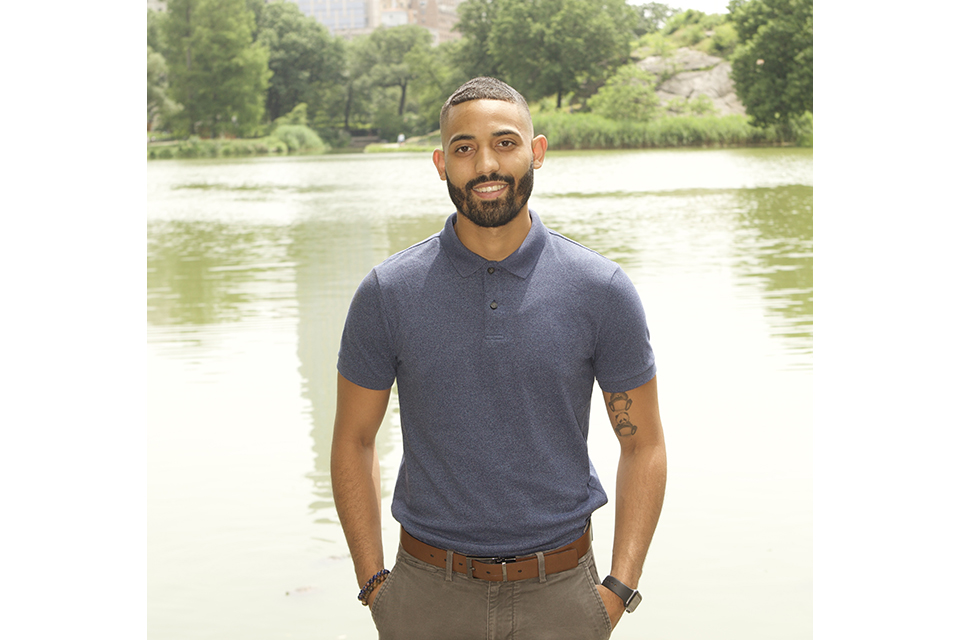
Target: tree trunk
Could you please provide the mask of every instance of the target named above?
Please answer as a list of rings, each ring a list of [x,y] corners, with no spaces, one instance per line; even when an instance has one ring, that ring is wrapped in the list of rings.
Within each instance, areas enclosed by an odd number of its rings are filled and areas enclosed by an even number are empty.
[[[406,91],[407,85],[406,80],[400,84],[401,90],[401,96],[399,106],[398,115],[402,117],[404,111]]]
[[[347,94],[346,104],[344,114],[344,128],[349,134],[349,118],[353,94],[352,84],[348,85]]]
[[[563,94],[562,87],[562,83],[558,81],[557,94],[557,110],[559,111],[562,106],[562,98]]]

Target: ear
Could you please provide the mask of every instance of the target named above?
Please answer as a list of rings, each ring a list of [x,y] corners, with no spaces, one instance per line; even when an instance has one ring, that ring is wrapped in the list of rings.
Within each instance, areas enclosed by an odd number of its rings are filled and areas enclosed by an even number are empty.
[[[533,154],[533,165],[535,169],[539,169],[543,163],[548,144],[546,137],[542,135],[537,135],[531,142],[531,147]]]
[[[438,172],[439,176],[442,181],[446,181],[445,164],[445,160],[443,152],[439,149],[435,149],[433,153],[433,162]]]

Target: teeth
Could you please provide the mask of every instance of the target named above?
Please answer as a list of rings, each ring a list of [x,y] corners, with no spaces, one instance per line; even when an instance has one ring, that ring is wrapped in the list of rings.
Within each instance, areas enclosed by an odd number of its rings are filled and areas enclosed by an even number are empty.
[[[494,186],[478,187],[473,190],[483,193],[491,192],[501,190],[505,185],[496,185]]]

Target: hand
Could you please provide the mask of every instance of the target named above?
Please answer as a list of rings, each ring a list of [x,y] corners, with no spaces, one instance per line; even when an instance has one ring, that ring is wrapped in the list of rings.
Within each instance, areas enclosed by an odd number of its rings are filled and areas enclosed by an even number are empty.
[[[372,605],[375,601],[377,595],[382,586],[383,586],[384,582],[382,582],[375,587],[368,596],[367,599],[368,607]]]
[[[625,611],[625,606],[622,599],[603,585],[597,585],[596,587],[602,599],[611,622],[611,628],[615,628],[620,619]]]

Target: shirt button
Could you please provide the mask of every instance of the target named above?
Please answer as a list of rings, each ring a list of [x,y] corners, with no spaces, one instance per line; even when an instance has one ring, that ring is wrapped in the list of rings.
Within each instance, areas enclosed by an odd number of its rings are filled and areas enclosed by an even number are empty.
[[[496,309],[498,308],[498,305],[496,301],[492,302],[491,301],[490,308],[495,310]]]
[[[493,274],[495,272],[495,268],[491,267],[490,266],[487,270],[489,274]]]

